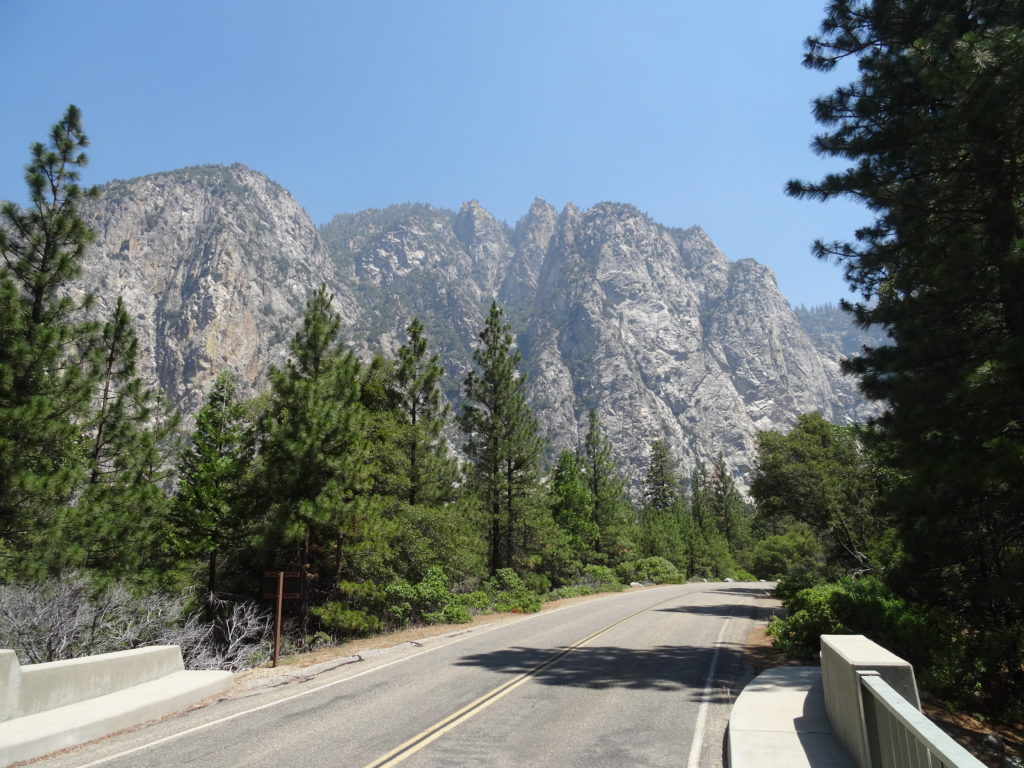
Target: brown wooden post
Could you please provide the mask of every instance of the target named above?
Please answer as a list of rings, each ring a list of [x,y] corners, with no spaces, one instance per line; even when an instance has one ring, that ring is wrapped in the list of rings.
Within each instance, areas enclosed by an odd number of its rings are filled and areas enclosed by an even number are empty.
[[[280,651],[280,644],[282,617],[284,586],[284,571],[279,571],[277,575],[278,579],[276,599],[275,626],[275,630],[274,651],[272,667],[276,668],[279,659]]]

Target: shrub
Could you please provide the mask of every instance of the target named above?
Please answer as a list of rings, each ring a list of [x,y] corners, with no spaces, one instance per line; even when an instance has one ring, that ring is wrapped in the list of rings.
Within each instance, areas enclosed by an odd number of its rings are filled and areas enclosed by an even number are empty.
[[[385,590],[373,581],[356,582],[344,580],[337,585],[340,599],[312,607],[310,611],[320,622],[323,629],[338,640],[369,635],[381,632],[385,625],[381,618],[386,605]]]
[[[387,604],[386,613],[392,627],[404,627],[414,623],[467,623],[472,619],[467,607],[460,603],[449,587],[447,578],[442,568],[434,565],[419,583],[413,585],[402,579],[397,579],[385,588],[384,597]]]
[[[510,568],[500,569],[489,579],[484,582],[483,587],[489,599],[490,609],[495,612],[506,612],[531,613],[540,610],[541,604],[540,596],[528,589],[517,574]]]
[[[466,609],[469,614],[479,614],[486,613],[490,606],[490,599],[487,593],[482,590],[476,590],[471,592],[455,594],[455,602]]]
[[[312,614],[335,636],[340,638],[364,636],[380,632],[383,628],[383,622],[377,617],[365,610],[348,608],[346,604],[339,602],[330,602],[311,608]]]
[[[867,576],[858,579],[846,578],[840,581],[821,584],[803,589],[784,602],[789,617],[772,619],[768,630],[776,639],[775,646],[797,655],[810,656],[820,651],[820,634],[862,633],[898,655],[911,660],[926,660],[933,644],[927,614],[897,597],[878,578]]]
[[[793,599],[802,590],[812,587],[821,582],[812,571],[796,571],[786,575],[779,580],[776,586],[775,591],[776,597],[785,603]]]
[[[593,565],[588,565],[584,567],[582,576],[579,582],[580,585],[590,587],[596,592],[617,592],[622,591],[623,586],[613,570],[607,566]]]
[[[728,569],[724,575],[724,577],[731,578],[736,581],[742,581],[749,582],[758,580],[757,577],[740,567],[735,566]]]
[[[551,602],[562,599],[593,594],[597,591],[590,587],[579,585],[571,585],[558,588],[550,591],[544,597],[544,602]]]
[[[645,582],[657,584],[677,583],[683,579],[675,565],[665,558],[656,556],[621,563],[616,570],[624,582]]]
[[[547,593],[551,588],[551,580],[543,574],[531,571],[523,574],[520,577],[527,589],[539,595]]]
[[[804,527],[794,527],[783,534],[767,536],[755,545],[751,557],[753,570],[758,577],[773,580],[779,579],[793,573],[810,571],[814,569],[822,554],[820,544],[813,532]]]

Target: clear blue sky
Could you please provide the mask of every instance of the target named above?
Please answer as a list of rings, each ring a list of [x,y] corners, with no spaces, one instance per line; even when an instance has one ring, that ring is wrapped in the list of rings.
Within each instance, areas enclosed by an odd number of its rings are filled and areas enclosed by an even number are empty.
[[[92,146],[85,182],[98,183],[196,164],[242,162],[289,189],[318,225],[341,213],[413,200],[456,209],[465,200],[477,199],[498,218],[514,224],[538,195],[560,208],[569,200],[582,208],[606,200],[632,203],[662,224],[703,227],[730,259],[753,258],[772,267],[792,304],[833,302],[846,293],[839,267],[817,262],[808,253],[814,237],[847,238],[868,215],[852,203],[822,204],[785,198],[783,184],[791,177],[816,178],[836,164],[813,156],[808,144],[816,130],[809,102],[849,76],[826,76],[801,67],[802,41],[818,29],[825,1],[687,0],[298,0],[176,0],[170,3],[133,0],[0,0],[0,71],[6,73],[0,131],[0,198],[24,202],[22,171],[31,141],[41,140],[69,103],[79,105]]]

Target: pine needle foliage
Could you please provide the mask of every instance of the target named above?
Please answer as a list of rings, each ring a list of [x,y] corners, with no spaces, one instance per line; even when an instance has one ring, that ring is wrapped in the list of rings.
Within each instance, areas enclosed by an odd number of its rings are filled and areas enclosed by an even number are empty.
[[[856,233],[856,242],[817,243],[817,255],[838,261],[860,299],[847,305],[860,324],[879,326],[888,333],[887,343],[865,349],[848,367],[860,376],[865,394],[886,404],[877,426],[896,470],[907,479],[885,502],[897,513],[907,556],[899,585],[904,594],[952,612],[980,668],[979,682],[995,699],[1020,701],[1024,686],[1024,596],[1018,586],[1024,578],[1024,285],[1024,9],[1023,3],[998,0],[837,0],[829,3],[819,36],[807,40],[806,66],[828,72],[846,58],[858,61],[858,79],[815,101],[814,114],[825,130],[813,143],[819,153],[849,161],[849,167],[815,182],[793,181],[788,188],[792,195],[827,200],[844,195],[863,202],[875,219]]]

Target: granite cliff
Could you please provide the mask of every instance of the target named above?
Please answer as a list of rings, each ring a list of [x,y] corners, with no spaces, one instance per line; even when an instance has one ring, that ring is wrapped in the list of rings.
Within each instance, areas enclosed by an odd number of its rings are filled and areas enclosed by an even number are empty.
[[[651,440],[666,438],[686,470],[721,453],[739,477],[752,461],[756,430],[788,427],[799,413],[816,409],[835,422],[861,420],[870,412],[851,380],[839,372],[838,358],[859,344],[849,322],[825,311],[795,313],[778,290],[771,270],[749,259],[730,262],[699,227],[676,229],[662,226],[629,205],[603,203],[584,211],[569,205],[560,212],[539,198],[513,229],[472,201],[458,212],[413,204],[339,215],[318,230],[288,192],[259,173],[238,165],[198,167],[110,183],[87,216],[97,234],[76,289],[93,291],[103,312],[122,294],[133,312],[142,348],[142,368],[187,414],[196,412],[215,373],[226,367],[237,374],[247,395],[261,389],[265,367],[282,362],[311,288],[327,282],[345,323],[344,338],[365,356],[378,349],[390,354],[404,341],[403,327],[419,315],[446,368],[448,396],[456,401],[490,299],[498,299],[517,333],[535,409],[552,451],[578,444],[590,408],[596,409],[622,460],[634,476],[642,474]]]

